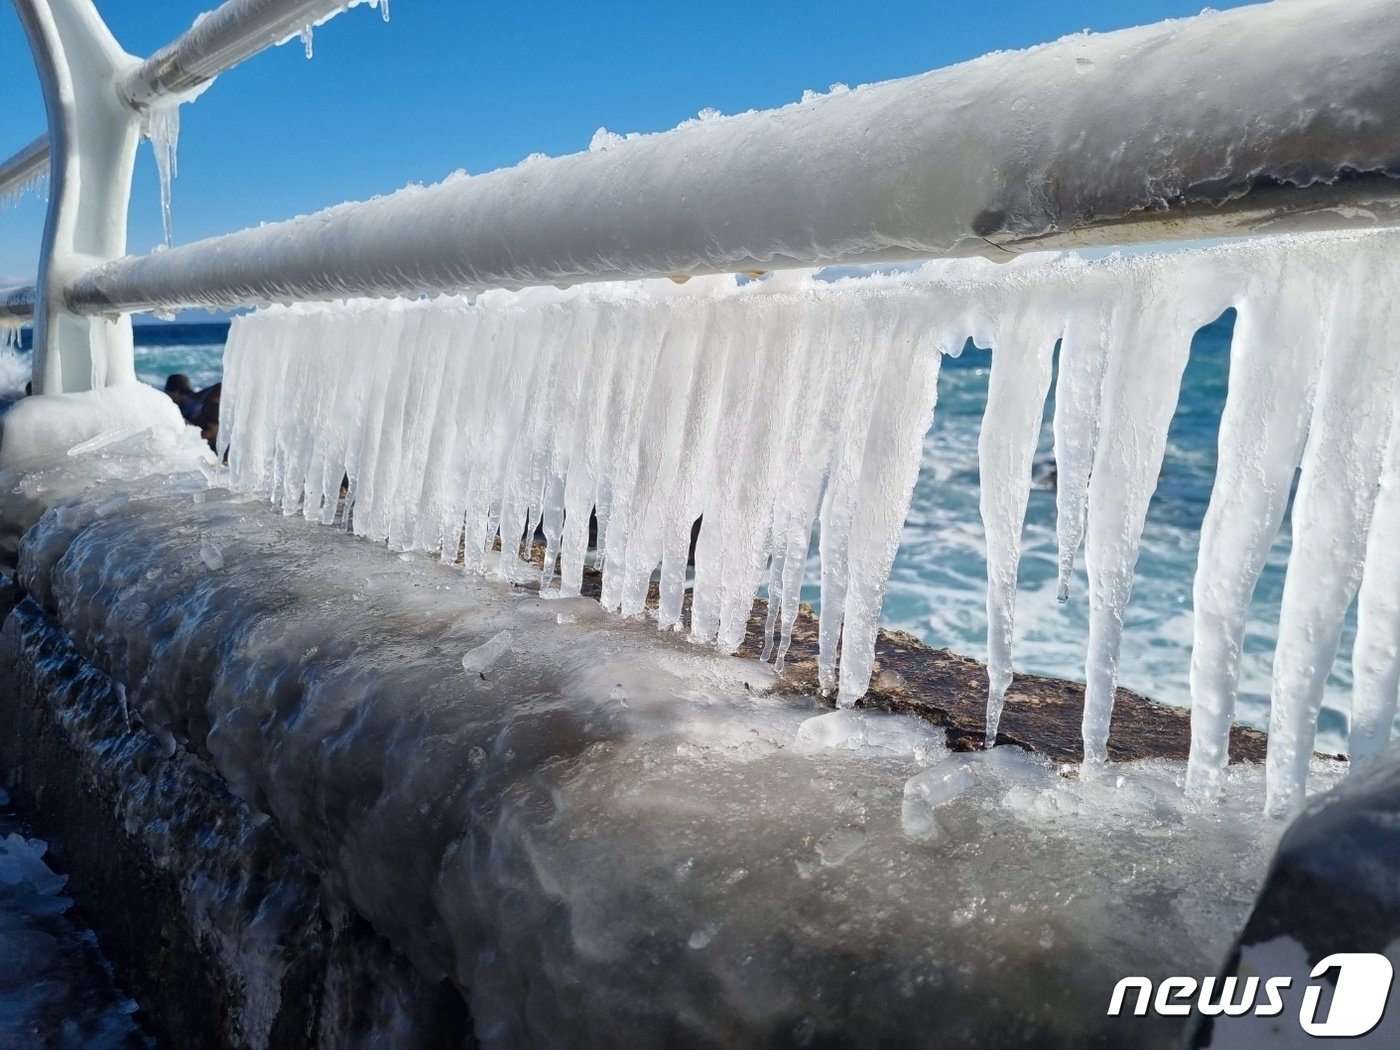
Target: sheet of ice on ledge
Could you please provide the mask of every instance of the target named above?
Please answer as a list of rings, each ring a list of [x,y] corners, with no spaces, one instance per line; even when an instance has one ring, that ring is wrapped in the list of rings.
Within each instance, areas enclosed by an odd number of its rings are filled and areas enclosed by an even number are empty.
[[[1397,391],[1393,304],[1400,296],[1400,237],[1384,233],[1279,237],[1200,250],[1103,258],[1031,256],[1001,267],[978,259],[931,263],[916,272],[828,282],[804,271],[746,283],[730,278],[638,282],[415,301],[365,301],[263,310],[233,323],[226,366],[226,432],[233,486],[400,549],[463,553],[468,566],[522,580],[521,538],[544,533],[547,583],[578,594],[595,513],[603,606],[631,617],[643,614],[654,582],[659,626],[679,628],[688,590],[690,637],[732,652],[743,640],[756,592],[771,595],[763,656],[782,666],[814,528],[819,527],[821,598],[819,681],[849,707],[868,689],[884,586],[907,509],[934,403],[940,353],[958,353],[968,337],[994,349],[980,448],[982,520],[988,546],[988,739],[994,738],[1013,667],[1017,575],[1031,464],[1053,376],[1062,598],[1082,541],[1089,585],[1084,746],[1086,773],[1105,763],[1125,609],[1193,333],[1232,306],[1241,320],[1221,434],[1220,473],[1203,530],[1197,589],[1192,790],[1211,795],[1220,786],[1246,613],[1262,562],[1282,522],[1294,469],[1302,468],[1275,675],[1271,809],[1296,809],[1313,739],[1319,692],[1336,650],[1339,624],[1361,584],[1373,503],[1399,467],[1385,461]],[[1361,741],[1383,740],[1395,710],[1395,611],[1384,594],[1397,569],[1373,549],[1374,581],[1364,591]],[[698,520],[693,579],[687,588],[687,552]]]

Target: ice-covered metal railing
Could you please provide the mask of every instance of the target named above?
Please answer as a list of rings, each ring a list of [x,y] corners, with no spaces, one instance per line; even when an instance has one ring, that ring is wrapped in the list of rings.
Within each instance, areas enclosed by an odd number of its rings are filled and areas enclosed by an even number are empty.
[[[120,94],[135,107],[146,107],[160,99],[189,92],[264,48],[283,42],[310,26],[316,25],[365,0],[229,0],[214,11],[200,17],[188,31],[130,72],[119,84]]]
[[[664,134],[634,138],[600,135],[591,151],[445,182],[100,267],[74,280],[67,305],[87,313],[431,292],[834,263],[1012,252],[1060,245],[1179,239],[1276,230],[1397,224],[1400,214],[1400,30],[1393,0],[1323,0],[1313,3],[1270,3],[1099,36],[1076,36],[1024,52],[1002,53],[922,76],[840,92],[781,109],[699,121]]]
[[[191,92],[250,55],[366,0],[230,0],[212,13],[200,16],[183,36],[144,62],[122,51],[90,0],[13,0],[33,51],[45,102],[50,132],[0,166],[0,192],[20,187],[47,169],[50,177],[49,204],[36,288],[6,291],[0,318],[33,317],[35,327],[33,377],[38,394],[82,390],[133,379],[130,321],[125,317],[90,319],[76,315],[67,305],[73,278],[98,263],[123,257],[126,250],[126,223],[135,147],[153,106]]]
[[[32,286],[0,289],[0,325],[27,321],[33,317],[35,290]]]
[[[0,165],[0,202],[18,196],[48,173],[50,149],[47,134],[37,138]],[[33,314],[34,290],[32,286],[0,288],[0,324],[28,320]]]
[[[16,193],[46,174],[48,170],[50,150],[48,136],[43,134],[0,165],[0,198]]]

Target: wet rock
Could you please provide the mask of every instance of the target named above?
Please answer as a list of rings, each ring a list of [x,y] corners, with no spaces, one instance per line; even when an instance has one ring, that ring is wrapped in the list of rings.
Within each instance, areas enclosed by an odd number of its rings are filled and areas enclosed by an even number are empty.
[[[195,389],[187,375],[179,372],[168,376],[163,390],[175,403],[188,423],[199,428],[202,436],[212,449],[216,449],[221,395],[221,381],[201,390]]]
[[[986,665],[979,660],[930,646],[906,632],[881,629],[877,640],[875,673],[869,690],[857,706],[915,715],[947,730],[949,748],[959,751],[981,750],[985,735]],[[1037,675],[1017,675],[1007,695],[996,744],[1014,745],[1064,764],[1082,762],[1081,727],[1084,685]],[[1165,705],[1121,687],[1117,693],[1108,748],[1110,760],[1125,761],[1150,758],[1187,759],[1190,747],[1190,709]],[[818,619],[814,610],[804,603],[797,618],[782,680],[791,690],[817,694]],[[1231,729],[1231,761],[1264,762],[1267,734],[1238,724]],[[757,657],[762,652],[767,608],[762,598],[755,603],[739,655]],[[595,598],[601,593],[601,576],[590,569],[585,573],[584,593]],[[533,552],[535,563],[542,563],[543,549],[537,546]],[[653,583],[649,601],[653,606],[659,596]],[[687,594],[684,615],[689,616],[689,599]]]
[[[1303,1030],[1302,1020],[1345,1026],[1354,1019],[1356,1030],[1335,1034],[1348,1037],[1347,1046],[1389,1048],[1400,1045],[1400,1010],[1393,1007],[1367,1031],[1360,1031],[1369,1016],[1366,988],[1368,962],[1333,958],[1371,952],[1388,958],[1392,971],[1400,962],[1400,757],[1394,750],[1372,768],[1352,776],[1330,792],[1313,797],[1283,837],[1256,904],[1222,970],[1222,977],[1287,977],[1291,981],[1282,994],[1285,1009],[1275,1017],[1244,1016],[1194,1017],[1189,1047],[1257,1047],[1310,1045],[1314,1038]],[[1389,978],[1386,989],[1371,998],[1380,1006],[1395,995]],[[1315,1009],[1304,1002],[1310,984],[1318,987]],[[1327,959],[1327,971],[1313,975]]]

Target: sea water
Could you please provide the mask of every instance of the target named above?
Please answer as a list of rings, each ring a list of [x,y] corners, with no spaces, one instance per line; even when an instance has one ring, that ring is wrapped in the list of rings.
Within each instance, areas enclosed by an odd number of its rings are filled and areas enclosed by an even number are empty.
[[[985,659],[987,631],[985,545],[978,510],[978,434],[988,386],[990,355],[970,344],[960,357],[943,362],[936,417],[925,440],[923,464],[886,592],[882,619],[885,626],[907,631],[934,646]],[[1229,311],[1195,336],[1157,490],[1151,503],[1126,620],[1120,668],[1121,686],[1170,704],[1188,706],[1192,623],[1192,591],[1200,529],[1214,481],[1219,420],[1225,399],[1234,311]],[[1081,553],[1068,603],[1056,602],[1055,486],[1051,427],[1053,391],[1045,409],[1019,569],[1016,671],[1084,681],[1084,644],[1088,629],[1087,585]],[[1237,719],[1267,729],[1272,655],[1290,539],[1286,520],[1256,588],[1241,666]],[[1351,673],[1349,654],[1357,625],[1352,607],[1319,722],[1318,750],[1344,752]],[[819,595],[813,585],[803,597],[815,601]]]
[[[168,376],[175,373],[186,374],[196,391],[220,381],[224,346],[229,326],[227,322],[206,323],[138,324],[134,326],[135,362],[138,379],[162,389]],[[32,329],[24,328],[20,335],[18,348],[8,345],[0,346],[0,399],[11,399],[22,395],[30,374]]]
[[[228,323],[203,323],[135,326],[135,362],[138,379],[163,389],[167,376],[176,373],[186,374],[195,390],[200,390],[220,381],[222,372],[222,358]]]

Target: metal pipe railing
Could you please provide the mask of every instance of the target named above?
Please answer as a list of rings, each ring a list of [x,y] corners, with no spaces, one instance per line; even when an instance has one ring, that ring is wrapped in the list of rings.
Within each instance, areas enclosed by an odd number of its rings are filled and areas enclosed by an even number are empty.
[[[176,104],[223,71],[260,50],[367,0],[230,0],[199,19],[181,37],[144,62],[121,50],[91,0],[12,0],[33,52],[48,116],[49,133],[0,166],[0,192],[14,189],[47,170],[50,177],[50,193],[36,289],[21,289],[0,306],[0,319],[34,319],[34,391],[41,394],[81,390],[134,380],[129,318],[121,317],[113,323],[93,323],[68,308],[71,277],[98,262],[125,256],[127,211],[136,144],[151,108],[164,99]]]
[[[120,95],[135,108],[145,109],[161,98],[185,94],[265,48],[282,43],[306,27],[316,25],[365,0],[229,0],[215,10],[200,17],[183,35],[151,56],[123,78],[117,88]]]
[[[12,193],[17,193],[29,184],[48,173],[50,158],[50,148],[48,135],[41,135],[0,165],[0,199]]]
[[[1003,257],[1020,250],[1400,223],[1400,26],[1392,0],[1321,0],[1311,4],[1266,4],[1096,37],[1081,37],[820,99],[809,104],[691,124],[663,134],[613,142],[602,149],[421,187],[144,256],[116,260],[79,276],[70,286],[68,308],[87,313],[470,290],[481,288],[979,254]],[[1230,77],[1195,77],[1193,72],[1229,67]]]
[[[0,289],[0,321],[21,322],[32,319],[36,294],[33,285],[15,288]]]

